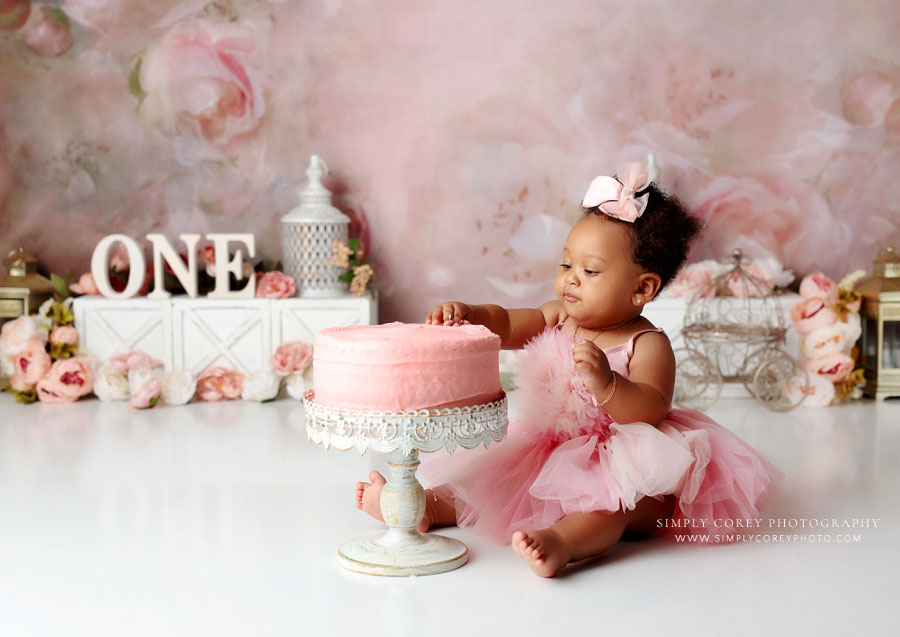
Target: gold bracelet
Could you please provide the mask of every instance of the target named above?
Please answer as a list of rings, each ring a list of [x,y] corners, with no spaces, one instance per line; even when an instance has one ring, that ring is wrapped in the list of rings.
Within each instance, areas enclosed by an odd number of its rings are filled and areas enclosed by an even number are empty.
[[[609,402],[612,398],[616,390],[616,374],[613,370],[612,375],[612,389],[609,394],[599,405],[602,406]]]

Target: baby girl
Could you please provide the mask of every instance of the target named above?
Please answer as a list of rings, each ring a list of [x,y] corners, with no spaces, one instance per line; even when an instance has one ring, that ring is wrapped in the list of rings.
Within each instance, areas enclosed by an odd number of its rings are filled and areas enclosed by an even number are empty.
[[[520,416],[510,421],[507,439],[499,445],[424,460],[419,471],[423,481],[437,486],[426,490],[426,511],[418,530],[450,525],[469,526],[513,548],[537,575],[550,578],[569,563],[604,553],[623,537],[646,537],[674,526],[708,544],[727,520],[756,518],[763,501],[778,488],[784,476],[761,453],[699,411],[672,408],[676,363],[668,337],[641,315],[644,307],[668,285],[684,262],[701,225],[677,200],[657,187],[652,156],[645,161],[622,167],[616,177],[600,176],[592,181],[582,203],[583,215],[567,235],[555,284],[556,299],[535,309],[506,309],[499,306],[446,302],[431,310],[424,322],[441,325],[481,324],[500,336],[503,349],[524,348],[516,379]],[[356,484],[356,506],[380,520],[380,494],[386,479],[374,470],[367,481]]]

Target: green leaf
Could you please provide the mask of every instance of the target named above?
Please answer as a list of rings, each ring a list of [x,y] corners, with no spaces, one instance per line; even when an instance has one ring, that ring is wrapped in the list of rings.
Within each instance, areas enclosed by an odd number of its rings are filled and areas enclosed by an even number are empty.
[[[142,64],[142,57],[138,57],[137,61],[129,74],[128,81],[129,90],[136,98],[137,96],[140,105],[148,94],[143,89],[140,80],[140,72]]]
[[[30,391],[26,392],[20,392],[15,390],[11,390],[15,397],[16,402],[23,404],[31,404],[37,400],[37,394],[35,390]]]
[[[53,321],[54,326],[65,325],[74,322],[74,316],[69,308],[58,301],[54,301],[49,310],[48,317]]]
[[[72,358],[77,352],[77,346],[68,344],[56,343],[50,345],[50,358],[55,361],[58,360]]]
[[[338,277],[340,281],[347,283],[348,283],[352,282],[353,276],[352,272],[345,272]]]
[[[47,7],[52,17],[52,22],[54,26],[70,29],[70,21],[66,13],[58,7]]]
[[[348,241],[347,246],[354,252],[356,252],[359,248],[359,241],[357,238],[353,238]]]
[[[56,295],[57,295],[57,300],[63,300],[70,296],[68,285],[62,277],[54,273],[51,273],[50,279]]]

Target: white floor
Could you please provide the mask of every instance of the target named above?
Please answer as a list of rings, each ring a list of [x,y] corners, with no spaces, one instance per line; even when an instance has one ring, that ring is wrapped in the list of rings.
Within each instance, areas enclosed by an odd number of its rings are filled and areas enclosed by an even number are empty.
[[[383,456],[324,450],[307,442],[300,405],[287,400],[264,405],[242,402],[199,404],[137,412],[125,405],[86,400],[73,405],[17,405],[7,393],[0,394],[0,635],[17,635],[569,635],[578,630],[614,635],[899,635],[898,588],[900,577],[900,402],[864,402],[843,407],[773,414],[749,399],[723,400],[708,413],[763,451],[787,474],[786,488],[768,513],[803,525],[825,520],[877,519],[877,527],[777,529],[768,532],[817,534],[816,541],[770,542],[759,540],[724,546],[662,545],[656,540],[622,543],[601,558],[571,567],[553,580],[537,579],[509,549],[497,547],[463,528],[440,531],[469,545],[471,562],[454,572],[419,578],[384,578],[350,573],[337,565],[336,548],[343,540],[379,531],[380,525],[352,507],[352,484],[385,463]]]

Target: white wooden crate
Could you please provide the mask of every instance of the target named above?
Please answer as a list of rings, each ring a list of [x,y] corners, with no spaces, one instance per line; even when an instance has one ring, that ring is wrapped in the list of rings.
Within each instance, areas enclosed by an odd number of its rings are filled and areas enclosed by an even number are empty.
[[[377,324],[377,298],[348,296],[325,299],[243,299],[229,300],[176,296],[161,301],[144,297],[121,300],[84,295],[74,301],[75,324],[81,345],[100,360],[105,360],[119,350],[141,349],[164,362],[167,370],[184,369],[196,375],[208,367],[219,365],[251,373],[266,366],[271,355],[282,342],[297,340],[312,343],[317,332],[324,328],[354,325]]]
[[[137,349],[143,350],[162,361],[168,369],[173,369],[173,363],[171,342],[173,337],[171,316],[172,306],[170,302],[149,299],[145,297],[123,300],[94,297],[77,297],[72,305],[80,345],[100,360],[105,360],[117,351]]]

